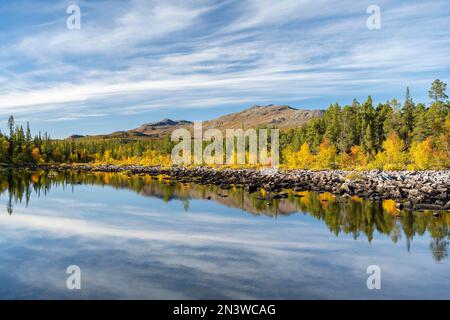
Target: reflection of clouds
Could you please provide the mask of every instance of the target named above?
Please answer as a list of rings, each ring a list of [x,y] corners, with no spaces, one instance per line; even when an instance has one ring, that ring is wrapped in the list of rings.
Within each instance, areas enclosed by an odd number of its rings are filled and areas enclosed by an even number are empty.
[[[221,298],[384,298],[388,297],[407,298],[448,297],[449,287],[448,261],[438,266],[429,258],[428,238],[415,239],[415,252],[408,254],[400,244],[394,244],[384,235],[376,235],[372,244],[343,235],[336,239],[321,222],[313,218],[295,215],[278,219],[232,214],[239,212],[210,202],[208,208],[201,208],[204,202],[192,201],[191,211],[187,214],[152,198],[138,203],[139,196],[129,194],[125,196],[119,191],[94,188],[98,192],[117,197],[128,197],[124,203],[137,203],[134,207],[129,205],[110,206],[106,200],[84,201],[35,198],[28,209],[18,205],[13,216],[0,215],[0,253],[2,260],[0,267],[0,282],[10,284],[7,288],[0,289],[0,297],[61,298]],[[65,268],[71,264],[78,264],[82,270],[83,291],[71,293],[65,289]],[[366,267],[371,264],[379,264],[383,273],[382,291],[374,292],[366,289]],[[427,276],[426,283],[415,280]]]
[[[35,210],[33,215],[18,209],[14,215],[9,217],[3,215],[0,219],[0,225],[10,226],[17,228],[36,230],[53,233],[60,237],[80,236],[96,238],[109,237],[116,237],[130,239],[164,241],[186,245],[198,245],[204,242],[215,242],[227,244],[245,245],[254,250],[262,246],[264,250],[277,249],[283,249],[320,248],[324,246],[317,243],[296,243],[279,239],[272,239],[269,243],[265,243],[273,232],[250,234],[246,235],[240,232],[225,231],[220,234],[213,232],[201,232],[189,231],[188,233],[175,230],[170,228],[164,229],[164,226],[152,224],[153,219],[145,224],[141,223],[141,228],[132,228],[125,222],[120,225],[111,225],[93,222],[85,219],[77,219],[66,217],[48,216],[49,210],[45,210],[45,215],[36,214]],[[233,221],[233,219],[223,219],[211,216],[204,220],[204,224]],[[182,226],[178,222],[174,224],[178,228],[182,227],[183,231],[188,231],[186,225]],[[122,212],[126,216],[126,212]]]

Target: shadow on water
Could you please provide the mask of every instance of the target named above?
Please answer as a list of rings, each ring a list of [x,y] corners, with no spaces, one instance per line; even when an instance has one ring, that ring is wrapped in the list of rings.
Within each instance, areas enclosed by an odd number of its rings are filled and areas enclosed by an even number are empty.
[[[395,202],[389,200],[381,202],[368,201],[355,197],[348,199],[334,196],[328,193],[321,194],[310,192],[295,192],[287,190],[284,199],[273,199],[270,194],[263,190],[250,194],[239,188],[223,190],[216,186],[181,183],[167,180],[162,177],[151,177],[147,175],[130,175],[122,173],[104,173],[73,171],[50,172],[42,171],[12,170],[0,170],[0,192],[8,196],[6,210],[9,215],[13,214],[15,203],[24,203],[28,205],[31,195],[44,196],[54,187],[58,187],[70,190],[74,185],[82,184],[87,185],[109,186],[118,189],[126,189],[135,191],[139,195],[158,198],[165,202],[175,199],[183,201],[185,211],[189,211],[189,201],[193,199],[201,199],[213,201],[229,207],[238,208],[252,215],[263,215],[275,217],[280,217],[292,214],[302,214],[311,216],[323,222],[336,237],[343,233],[352,235],[354,239],[365,236],[370,243],[375,232],[386,235],[395,243],[399,241],[403,233],[406,238],[407,250],[410,251],[410,244],[415,236],[422,237],[427,231],[432,239],[428,247],[437,263],[448,257],[450,214],[445,212],[437,216],[430,212],[413,212],[396,210]]]

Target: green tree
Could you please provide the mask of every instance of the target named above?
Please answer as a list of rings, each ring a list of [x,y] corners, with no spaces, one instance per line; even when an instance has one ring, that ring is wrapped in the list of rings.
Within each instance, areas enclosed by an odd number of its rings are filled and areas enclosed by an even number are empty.
[[[401,136],[404,141],[407,148],[410,146],[412,138],[412,132],[414,128],[414,111],[415,107],[412,99],[410,93],[409,87],[407,87],[405,100],[403,104],[401,115],[402,119],[402,125]]]
[[[8,156],[9,160],[11,160],[13,156],[14,148],[14,133],[15,123],[14,118],[11,114],[8,119],[8,123],[7,123],[9,131],[9,141]]]
[[[357,128],[355,124],[356,120],[356,110],[351,106],[346,106],[341,110],[340,123],[340,132],[337,145],[339,150],[342,152],[349,152],[351,147],[358,144],[358,135]]]
[[[446,90],[447,84],[438,79],[437,79],[435,80],[434,80],[429,91],[429,95],[430,99],[432,99],[436,102],[442,102],[442,101],[447,99],[448,97],[446,94]]]
[[[325,113],[323,117],[324,120],[326,124],[325,136],[332,144],[336,145],[340,136],[341,128],[340,112],[341,110],[340,106],[336,103],[336,104],[331,105]]]
[[[1,163],[5,163],[9,162],[9,158],[8,154],[9,148],[9,142],[7,138],[2,134],[0,132],[0,161]]]
[[[393,132],[397,134],[398,135],[400,135],[401,126],[402,126],[401,114],[398,101],[394,99],[389,102],[389,111],[386,116],[386,118],[383,124],[384,131],[386,135],[388,135]]]
[[[391,130],[386,131],[385,122],[386,124],[387,119],[390,119],[392,115],[392,111],[391,107],[389,103],[382,104],[380,103],[376,108],[374,124],[375,124],[375,151],[380,151],[383,142],[386,138],[386,136]]]
[[[25,163],[30,163],[34,162],[34,159],[32,153],[33,147],[32,143],[33,141],[30,128],[29,125],[28,121],[27,123],[26,133],[25,140],[25,145],[23,150],[23,154],[22,158]]]
[[[375,125],[374,121],[375,113],[371,96],[369,96],[366,102],[362,106],[362,130],[363,128],[362,135],[363,133],[362,142],[363,148],[366,153],[370,153],[374,150],[375,144],[375,136],[376,138],[375,129]]]
[[[414,126],[412,134],[412,137],[413,141],[417,141],[419,142],[425,140],[429,135],[430,137],[431,133],[427,128],[427,110],[424,104],[420,103],[419,103],[415,109],[414,112]]]

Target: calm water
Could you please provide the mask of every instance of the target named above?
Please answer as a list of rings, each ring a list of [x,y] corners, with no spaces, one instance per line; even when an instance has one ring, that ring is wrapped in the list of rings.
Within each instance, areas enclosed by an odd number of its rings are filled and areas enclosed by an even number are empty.
[[[429,212],[404,213],[397,217],[391,203],[375,203],[352,199],[338,199],[328,194],[292,193],[284,200],[257,200],[265,194],[247,194],[239,189],[224,191],[214,187],[175,183],[146,176],[130,177],[124,174],[89,174],[73,172],[60,173],[0,171],[1,198],[0,225],[0,299],[83,298],[208,299],[266,299],[431,298],[450,299],[450,260],[447,256],[449,237],[450,213],[435,217]],[[81,290],[70,291],[66,287],[66,267],[77,264],[81,269]],[[381,269],[381,290],[367,290],[368,265],[378,265]]]

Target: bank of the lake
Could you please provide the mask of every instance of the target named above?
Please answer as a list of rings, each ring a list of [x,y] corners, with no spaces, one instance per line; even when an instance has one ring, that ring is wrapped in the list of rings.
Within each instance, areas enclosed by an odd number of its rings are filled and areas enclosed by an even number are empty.
[[[235,187],[241,187],[251,193],[264,189],[270,198],[280,198],[287,197],[285,190],[327,192],[346,197],[357,196],[364,199],[380,200],[389,199],[395,200],[398,204],[399,209],[420,210],[450,210],[450,170],[440,171],[383,171],[377,170],[357,172],[353,171],[332,170],[320,171],[301,170],[247,169],[220,169],[203,167],[189,168],[176,167],[168,168],[131,165],[101,165],[79,164],[75,165],[63,164],[56,165],[39,165],[28,167],[32,169],[57,170],[74,170],[101,172],[123,172],[129,174],[146,174],[170,180],[174,180],[184,183],[193,182],[199,184],[208,184],[220,186],[223,190]]]

